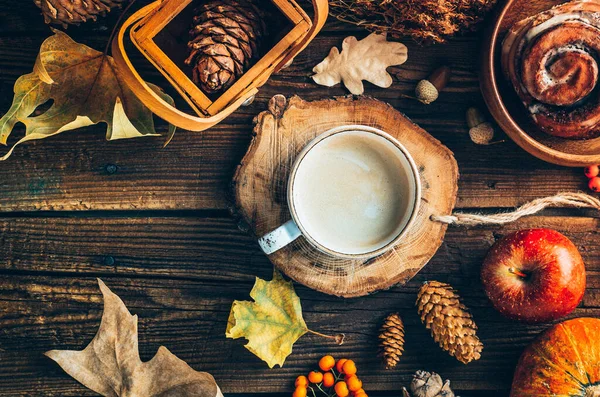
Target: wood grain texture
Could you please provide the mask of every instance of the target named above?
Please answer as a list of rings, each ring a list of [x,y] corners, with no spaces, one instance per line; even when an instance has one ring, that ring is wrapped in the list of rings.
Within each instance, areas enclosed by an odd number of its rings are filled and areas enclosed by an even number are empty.
[[[565,233],[580,248],[588,269],[588,288],[582,304],[574,315],[600,315],[600,256],[599,221],[596,214],[583,211],[551,211],[503,228],[448,229],[444,243],[426,267],[406,285],[361,298],[340,299],[297,286],[308,324],[319,331],[348,333],[348,343],[338,347],[307,335],[301,339],[283,369],[270,370],[243,347],[244,342],[224,339],[227,314],[233,299],[247,299],[255,277],[270,278],[273,267],[250,236],[238,230],[234,221],[225,215],[232,176],[251,140],[253,116],[266,109],[271,96],[297,94],[309,101],[348,94],[343,87],[321,88],[310,80],[311,69],[348,35],[367,36],[363,30],[330,20],[322,32],[290,67],[271,77],[250,107],[240,109],[223,123],[203,133],[178,132],[169,147],[162,148],[163,138],[146,138],[133,141],[105,142],[103,126],[75,131],[19,147],[9,160],[0,164],[0,396],[94,396],[40,353],[53,348],[82,349],[93,337],[100,322],[102,306],[95,278],[100,276],[140,318],[140,345],[143,359],[149,359],[162,344],[197,369],[213,372],[226,393],[241,397],[257,392],[270,397],[289,396],[294,378],[312,369],[322,354],[346,355],[356,360],[371,396],[396,396],[416,369],[434,370],[449,378],[462,397],[506,397],[514,366],[522,349],[545,327],[517,324],[500,318],[486,299],[479,280],[479,265],[492,243],[506,233],[524,227],[553,227]],[[409,59],[401,68],[392,68],[395,79],[389,90],[366,85],[366,93],[392,105],[453,150],[461,171],[457,209],[508,208],[558,191],[587,189],[581,170],[558,167],[533,158],[513,143],[478,148],[469,140],[464,114],[469,106],[484,106],[476,78],[481,36],[474,34],[441,46],[421,47],[408,41]],[[418,320],[413,304],[420,284],[429,278],[452,283],[473,310],[485,348],[482,359],[465,367],[441,351]],[[10,107],[15,79],[31,70],[41,43],[50,33],[33,1],[0,0],[0,115]],[[400,311],[407,325],[407,350],[398,370],[387,372],[380,367],[374,337],[382,319],[391,311]],[[428,106],[399,96],[411,93],[417,82],[442,63],[452,68],[452,81],[437,101]],[[74,39],[102,50],[119,13],[114,13],[104,19],[67,30]],[[133,61],[146,79],[167,88],[159,73],[138,55]],[[18,125],[13,141],[25,131]],[[135,7],[147,4],[153,0],[138,0]],[[157,129],[167,131],[164,122]]]
[[[175,279],[252,282],[255,276],[270,277],[272,267],[268,259],[261,252],[254,238],[238,229],[235,222],[229,218],[192,216],[148,216],[140,214],[136,216],[76,217],[20,217],[0,218],[0,272],[82,275],[88,274],[117,277],[168,277]],[[572,239],[584,255],[593,280],[600,262],[600,220],[591,216],[538,216],[524,219],[517,223],[498,229],[492,227],[467,229],[450,226],[443,244],[426,267],[420,273],[429,277],[446,276],[452,278],[452,283],[464,284],[460,277],[476,273],[486,252],[495,240],[508,232],[522,228],[543,226],[557,229]]]
[[[398,244],[382,255],[367,259],[342,259],[320,252],[303,237],[268,256],[272,263],[292,279],[321,292],[344,297],[362,296],[410,280],[431,258],[442,242],[447,226],[430,220],[430,215],[449,214],[454,207],[457,191],[458,167],[452,153],[438,141],[387,104],[370,98],[341,97],[334,100],[307,102],[296,96],[289,99],[277,94],[269,101],[269,109],[256,117],[255,136],[234,177],[236,208],[255,236],[263,236],[291,219],[287,202],[287,186],[292,167],[298,155],[308,143],[326,131],[339,126],[356,124],[377,128],[391,135],[403,144],[416,163],[421,183],[421,199],[417,217],[407,233]]]
[[[233,172],[250,143],[253,116],[266,109],[269,98],[278,93],[298,94],[307,101],[348,94],[341,86],[329,88],[317,86],[308,77],[313,66],[326,56],[331,46],[339,45],[346,32],[338,31],[319,35],[310,46],[298,56],[292,66],[274,75],[260,91],[254,104],[236,112],[223,123],[205,132],[195,133],[179,130],[171,144],[163,149],[164,138],[148,138],[111,142],[104,141],[104,127],[100,126],[66,133],[19,147],[9,160],[0,164],[0,207],[4,211],[71,210],[183,209],[226,209],[226,196]],[[368,84],[365,93],[389,103],[446,145],[454,152],[460,169],[458,208],[479,207],[513,207],[532,199],[554,194],[558,191],[585,189],[585,179],[579,170],[550,165],[532,157],[512,142],[486,147],[476,146],[470,141],[464,115],[468,107],[482,104],[476,72],[476,63],[479,44],[476,38],[461,38],[442,46],[422,47],[409,43],[409,61],[401,68],[392,69],[399,74],[391,88],[381,89]],[[0,36],[0,114],[11,106],[13,84],[20,75],[31,71],[43,36]],[[451,83],[437,101],[428,106],[412,100],[400,98],[399,93],[410,94],[416,83],[440,64],[449,64],[453,72]],[[107,38],[105,34],[69,29],[75,38],[95,48],[103,48]],[[137,62],[143,75],[156,84],[166,87],[158,72],[138,57]],[[110,164],[118,166],[118,171],[110,176],[103,171]],[[13,142],[24,132],[18,125]],[[163,122],[157,127],[160,131],[167,132]],[[5,5],[0,4],[0,16]]]
[[[399,390],[417,367],[434,370],[451,379],[457,389],[477,391],[476,396],[506,393],[520,351],[547,325],[528,326],[503,319],[487,301],[479,281],[479,267],[489,247],[504,235],[520,228],[545,226],[555,228],[570,237],[582,252],[588,271],[588,288],[582,304],[572,316],[600,315],[600,220],[587,217],[553,216],[529,218],[503,228],[449,229],[444,244],[428,265],[406,285],[357,299],[339,299],[296,285],[309,327],[326,332],[347,332],[348,340],[343,346],[330,345],[327,341],[307,336],[301,339],[283,368],[270,370],[243,347],[244,342],[225,339],[224,331],[229,309],[234,299],[247,299],[255,277],[270,278],[272,267],[251,239],[237,230],[231,220],[218,218],[6,218],[1,221],[0,326],[0,395],[67,396],[91,395],[40,353],[51,348],[80,349],[91,340],[99,324],[102,304],[95,278],[100,276],[115,293],[119,294],[132,312],[140,316],[140,345],[143,359],[150,359],[160,345],[166,346],[197,369],[213,372],[226,393],[289,392],[294,377],[313,368],[321,354],[352,357],[359,364],[361,376],[371,391]],[[457,288],[472,311],[485,347],[481,360],[464,366],[438,348],[419,321],[414,304],[419,286],[424,281],[433,279],[448,282]],[[376,355],[376,334],[381,320],[391,311],[400,311],[407,327],[406,351],[396,371],[384,371]],[[218,240],[232,249],[225,251],[218,246]],[[112,265],[102,262],[107,256],[115,259]]]

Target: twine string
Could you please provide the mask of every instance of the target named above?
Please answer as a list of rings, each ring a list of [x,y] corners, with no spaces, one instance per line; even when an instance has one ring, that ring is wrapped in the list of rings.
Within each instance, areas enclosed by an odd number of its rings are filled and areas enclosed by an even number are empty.
[[[524,216],[533,215],[543,210],[548,207],[559,207],[590,208],[600,210],[600,199],[584,193],[575,193],[563,192],[552,196],[536,199],[521,206],[511,212],[487,215],[462,213],[455,213],[451,215],[432,215],[431,220],[451,225],[464,226],[491,225],[500,225],[513,222]]]

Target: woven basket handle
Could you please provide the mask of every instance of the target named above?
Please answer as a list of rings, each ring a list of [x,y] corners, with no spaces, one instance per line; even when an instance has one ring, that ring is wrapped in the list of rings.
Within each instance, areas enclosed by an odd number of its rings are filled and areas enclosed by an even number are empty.
[[[217,114],[209,117],[197,117],[181,111],[168,103],[153,91],[137,72],[125,50],[124,39],[126,31],[143,18],[147,16],[160,5],[160,1],[156,1],[140,9],[127,19],[119,30],[112,43],[112,54],[119,71],[127,85],[152,112],[173,125],[191,131],[203,131],[219,123],[240,107],[243,103],[258,92],[257,87],[265,83],[267,75],[256,84],[249,87],[235,100]],[[304,39],[296,45],[293,50],[272,70],[277,71],[307,46],[321,29],[326,21],[328,13],[328,0],[313,0],[314,12],[314,22]]]
[[[124,43],[124,37],[125,33],[130,27],[153,11],[161,2],[157,1],[139,10],[126,20],[118,32],[112,43],[112,54],[119,71],[127,85],[152,112],[173,125],[191,131],[203,131],[217,124],[232,113],[241,106],[244,101],[256,94],[258,91],[255,87],[246,92],[219,113],[210,117],[199,117],[193,116],[179,110],[165,101],[151,89],[148,85],[141,77],[132,64],[125,50]]]
[[[311,28],[303,40],[293,49],[290,52],[278,65],[275,69],[275,73],[291,61],[300,52],[306,48],[306,47],[314,38],[318,34],[325,24],[329,13],[329,5],[328,0],[312,0],[314,11],[313,23]]]

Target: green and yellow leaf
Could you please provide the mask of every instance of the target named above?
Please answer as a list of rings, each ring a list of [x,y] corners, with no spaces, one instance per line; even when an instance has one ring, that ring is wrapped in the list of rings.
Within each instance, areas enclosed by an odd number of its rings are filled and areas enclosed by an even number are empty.
[[[268,364],[271,369],[276,365],[283,366],[285,359],[291,354],[293,345],[300,337],[309,331],[303,318],[300,300],[294,289],[292,282],[286,282],[279,272],[275,269],[272,281],[267,281],[257,278],[250,295],[254,301],[234,301],[231,311],[226,332],[226,337],[235,339],[245,337],[248,341],[245,347]]]

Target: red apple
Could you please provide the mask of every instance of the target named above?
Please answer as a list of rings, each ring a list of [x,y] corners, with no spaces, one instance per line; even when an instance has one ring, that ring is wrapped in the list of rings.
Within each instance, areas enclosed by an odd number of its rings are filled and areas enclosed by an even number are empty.
[[[566,315],[573,311],[583,298],[585,287],[585,268],[582,257],[576,247],[568,238],[556,231],[549,229],[530,229],[520,231],[507,235],[493,245],[484,261],[481,272],[481,278],[487,295],[496,309],[506,317],[531,323],[551,321]]]

